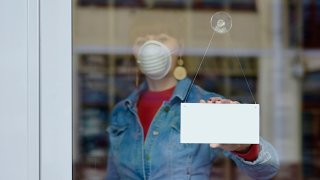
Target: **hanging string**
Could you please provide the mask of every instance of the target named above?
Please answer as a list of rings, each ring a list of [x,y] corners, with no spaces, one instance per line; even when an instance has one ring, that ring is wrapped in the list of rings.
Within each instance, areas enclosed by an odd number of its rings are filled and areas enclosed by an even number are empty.
[[[243,68],[243,67],[238,56],[236,54],[235,56],[236,58],[241,70],[242,74],[242,75],[244,78],[247,86],[250,92],[252,98],[255,104],[257,104],[256,100],[255,99],[249,84],[244,71]],[[231,42],[231,47],[233,43],[233,42],[230,34],[228,33],[227,37],[230,42]]]
[[[214,30],[211,37],[211,38],[208,44],[204,54],[201,60],[199,65],[198,66],[196,73],[194,76],[193,80],[188,89],[187,92],[185,99],[185,103],[187,101],[188,97],[190,94],[190,92],[194,84],[196,78],[199,72],[201,67],[206,55],[209,48],[213,39],[215,32]]]
[[[200,62],[200,63],[197,68],[196,74],[195,74],[191,84],[189,85],[186,96],[184,102],[187,102],[189,96],[192,88],[200,70],[203,63],[208,50],[211,44],[216,30],[213,28],[214,30],[212,34],[211,38],[208,44],[204,54]],[[238,62],[243,76],[245,80],[247,86],[250,92],[252,98],[255,104],[257,104],[251,89],[245,74],[241,63],[238,56],[236,55],[237,62]],[[228,37],[231,43],[232,44],[233,44],[231,38],[230,34],[228,33],[227,37]],[[225,32],[221,31],[221,33],[227,33],[231,28],[231,24],[229,28],[226,32],[226,30],[224,31]],[[211,19],[211,23],[212,25],[213,18],[215,15],[219,15],[219,14],[218,12],[217,14],[213,15]],[[227,13],[226,15],[230,18],[230,22],[231,22],[231,18]],[[226,21],[222,21],[223,24]],[[222,12],[221,14],[224,14],[224,12]],[[218,22],[219,24],[219,19]],[[220,28],[219,26],[218,28]],[[219,29],[221,30],[223,29]]]

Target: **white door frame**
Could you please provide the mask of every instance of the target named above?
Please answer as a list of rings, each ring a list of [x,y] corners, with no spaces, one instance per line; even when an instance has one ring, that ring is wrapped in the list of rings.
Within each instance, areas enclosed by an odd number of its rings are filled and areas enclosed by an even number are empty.
[[[31,135],[29,125],[32,124],[30,119],[33,115],[32,110],[28,108],[31,102],[29,96],[32,93],[29,88],[30,72],[28,68],[30,55],[28,48],[29,33],[28,32],[28,2],[20,0],[21,1],[0,1],[0,79],[0,170],[0,179],[24,179],[31,176],[29,169],[31,154],[34,154],[30,152],[33,142],[30,142]]]
[[[72,9],[72,0],[40,0],[40,180],[72,180]]]
[[[72,175],[72,53],[72,23],[71,8],[72,0],[16,0],[14,1],[0,1],[0,85],[0,179],[55,180],[72,180]]]
[[[28,90],[27,99],[28,103],[27,107],[28,113],[28,132],[27,137],[28,141],[27,160],[28,158],[27,169],[28,175],[27,180],[38,180],[40,176],[40,148],[39,144],[40,140],[40,125],[40,93],[39,88],[40,78],[39,74],[40,74],[39,68],[40,62],[40,45],[39,38],[40,34],[39,27],[39,0],[28,0],[27,9],[27,50],[28,54],[27,58],[28,82]]]

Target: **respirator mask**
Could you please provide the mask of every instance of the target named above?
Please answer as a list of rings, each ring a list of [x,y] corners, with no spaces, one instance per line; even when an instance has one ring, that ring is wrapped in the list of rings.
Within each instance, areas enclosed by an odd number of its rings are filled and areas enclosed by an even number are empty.
[[[170,70],[172,62],[172,58],[171,55],[174,51],[170,51],[170,49],[162,43],[154,40],[150,40],[146,42],[140,47],[140,48],[137,55],[137,62],[140,68],[141,72],[151,79],[156,80],[162,79],[163,78],[167,75]]]

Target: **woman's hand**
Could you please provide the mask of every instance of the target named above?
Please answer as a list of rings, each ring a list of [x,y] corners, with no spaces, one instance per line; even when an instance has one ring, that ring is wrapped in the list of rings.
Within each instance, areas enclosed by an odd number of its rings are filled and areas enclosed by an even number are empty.
[[[232,151],[234,151],[238,153],[244,153],[248,152],[249,149],[251,144],[210,144],[210,147],[215,148],[219,147],[225,150]],[[223,99],[219,97],[211,97],[206,101],[202,99],[201,98],[200,103],[206,103],[223,104],[239,104],[239,102],[230,100],[231,99]]]
[[[233,101],[229,99],[223,99],[219,97],[212,97],[208,99],[207,102],[205,100],[201,99],[200,102],[201,103],[207,103],[222,104],[241,104],[237,101]]]
[[[250,150],[251,144],[210,144],[210,147],[213,148],[217,148],[219,147],[223,149],[228,151],[232,151],[237,153],[244,154],[248,152]]]

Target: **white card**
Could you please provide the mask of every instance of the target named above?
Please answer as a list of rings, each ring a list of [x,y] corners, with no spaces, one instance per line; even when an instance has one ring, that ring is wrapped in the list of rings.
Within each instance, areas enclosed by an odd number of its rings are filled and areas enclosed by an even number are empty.
[[[259,104],[220,104],[198,103],[181,103],[181,143],[201,143],[240,144],[259,144]]]

